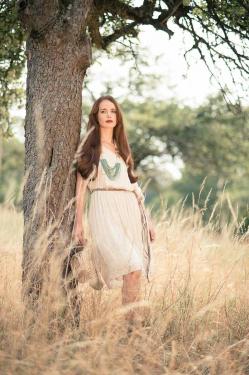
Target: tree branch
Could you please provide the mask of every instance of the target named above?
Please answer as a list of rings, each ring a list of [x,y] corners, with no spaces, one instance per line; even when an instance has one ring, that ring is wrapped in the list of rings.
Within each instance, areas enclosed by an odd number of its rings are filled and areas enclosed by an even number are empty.
[[[95,6],[99,16],[107,12],[115,16],[119,16],[121,18],[125,20],[130,20],[135,22],[141,25],[152,25],[155,29],[165,31],[171,37],[174,33],[167,27],[167,23],[170,18],[174,16],[178,9],[182,4],[182,0],[175,0],[173,6],[167,10],[164,10],[158,18],[153,18],[155,10],[155,1],[144,1],[142,6],[138,7],[133,7],[120,1],[102,0],[95,0]],[[110,34],[110,39],[112,38]]]
[[[103,40],[104,49],[111,43],[115,41],[121,37],[122,36],[132,34],[133,38],[134,37],[138,35],[138,31],[135,30],[135,27],[138,25],[137,22],[132,22],[130,23],[125,25],[119,29],[115,30],[114,33],[107,36],[106,37],[104,36],[102,40]]]

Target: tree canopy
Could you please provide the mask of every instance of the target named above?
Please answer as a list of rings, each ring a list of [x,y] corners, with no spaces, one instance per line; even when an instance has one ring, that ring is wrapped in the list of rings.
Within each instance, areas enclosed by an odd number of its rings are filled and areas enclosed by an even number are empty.
[[[228,69],[234,83],[238,86],[238,74],[242,79],[240,84],[244,84],[249,71],[248,37],[249,21],[249,6],[246,0],[221,1],[208,0],[204,1],[174,0],[144,0],[140,6],[135,6],[136,2],[131,0],[94,0],[87,18],[87,32],[94,47],[111,52],[109,46],[116,42],[122,45],[123,53],[132,51],[132,41],[138,36],[141,25],[149,25],[168,34],[170,38],[174,35],[176,25],[191,37],[192,44],[186,47],[185,55],[187,59],[189,53],[196,51],[220,86],[224,91],[224,87],[215,68],[221,68],[219,61],[223,62]],[[0,54],[0,88],[1,92],[0,101],[0,119],[1,131],[9,133],[8,110],[20,95],[20,87],[16,86],[14,82],[19,78],[25,62],[24,43],[26,35],[21,28],[18,19],[17,8],[24,17],[30,7],[35,6],[35,2],[27,0],[20,1],[8,0],[2,0],[0,6],[0,37],[1,41]],[[72,9],[77,9],[79,2],[75,0],[69,0],[49,1],[45,0],[39,3],[39,11],[49,7],[51,17],[42,25],[42,16],[40,23],[28,25],[26,33],[32,33],[33,38],[43,38],[59,21],[67,24],[69,15],[73,14]]]

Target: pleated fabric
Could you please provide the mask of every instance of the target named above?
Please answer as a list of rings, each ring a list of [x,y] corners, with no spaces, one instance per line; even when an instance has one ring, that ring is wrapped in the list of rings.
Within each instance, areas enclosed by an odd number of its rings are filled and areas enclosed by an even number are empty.
[[[143,225],[138,200],[144,201],[144,195],[140,187],[137,183],[130,183],[127,171],[127,167],[122,158],[107,148],[103,147],[100,158],[106,159],[110,167],[113,167],[117,161],[121,163],[120,174],[112,181],[106,174],[100,163],[97,177],[93,180],[92,175],[89,179],[88,186],[90,197],[88,212],[88,222],[92,246],[92,258],[98,273],[109,289],[122,286],[123,276],[133,271],[140,270],[145,277],[148,270],[148,260],[144,255],[144,250]],[[94,190],[98,188],[117,188],[124,189],[127,191],[111,190]]]

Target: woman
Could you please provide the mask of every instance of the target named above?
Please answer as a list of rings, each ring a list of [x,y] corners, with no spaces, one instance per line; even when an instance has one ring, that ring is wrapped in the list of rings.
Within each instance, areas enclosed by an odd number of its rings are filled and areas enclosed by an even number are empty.
[[[130,149],[125,132],[121,110],[112,96],[102,96],[94,104],[90,113],[86,136],[80,144],[76,154],[77,175],[76,194],[76,212],[73,236],[76,243],[84,244],[86,240],[82,220],[84,209],[85,195],[88,188],[90,195],[88,218],[90,233],[93,244],[93,257],[100,284],[96,288],[105,283],[108,288],[114,288],[122,285],[122,304],[138,301],[142,274],[148,277],[150,261],[150,242],[155,240],[155,232],[148,213],[144,207],[144,196],[137,182],[138,177],[134,175],[133,166],[134,165]]]

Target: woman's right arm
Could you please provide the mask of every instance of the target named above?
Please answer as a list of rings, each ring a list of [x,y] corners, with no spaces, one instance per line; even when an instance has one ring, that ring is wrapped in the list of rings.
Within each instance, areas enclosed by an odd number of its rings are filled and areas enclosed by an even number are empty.
[[[83,178],[79,172],[77,172],[76,191],[76,205],[75,216],[73,234],[73,240],[77,243],[85,244],[84,243],[85,240],[84,235],[84,227],[83,218],[85,201],[85,197],[87,188],[88,180],[83,179]]]

